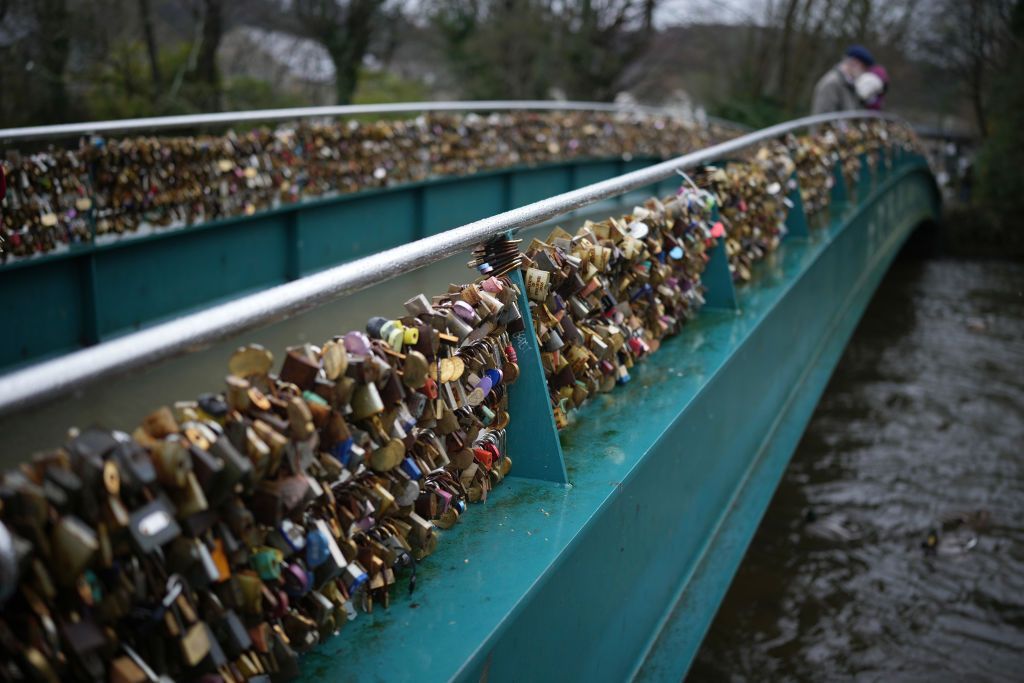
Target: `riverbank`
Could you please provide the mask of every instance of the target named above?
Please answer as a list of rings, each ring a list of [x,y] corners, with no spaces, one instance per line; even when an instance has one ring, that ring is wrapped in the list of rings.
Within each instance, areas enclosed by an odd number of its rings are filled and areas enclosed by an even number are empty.
[[[935,229],[933,249],[933,254],[949,257],[972,259],[1003,259],[1024,260],[1024,216],[1014,217],[999,214],[980,208],[958,204],[945,207],[943,219]]]

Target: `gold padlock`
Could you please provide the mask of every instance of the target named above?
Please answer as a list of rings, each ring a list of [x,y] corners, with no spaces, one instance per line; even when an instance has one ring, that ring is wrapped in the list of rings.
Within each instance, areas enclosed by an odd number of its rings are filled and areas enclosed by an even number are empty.
[[[93,529],[76,517],[69,515],[61,518],[55,525],[50,539],[54,560],[52,566],[58,582],[65,586],[72,586],[92,561],[99,549],[99,541]]]
[[[184,634],[180,639],[181,652],[185,663],[189,668],[197,666],[209,653],[211,648],[211,634],[205,622],[198,622],[187,628]]]
[[[178,489],[185,487],[188,482],[188,475],[191,471],[191,458],[188,452],[188,444],[177,434],[172,434],[165,439],[154,444],[151,451],[151,456],[160,483],[171,488]]]

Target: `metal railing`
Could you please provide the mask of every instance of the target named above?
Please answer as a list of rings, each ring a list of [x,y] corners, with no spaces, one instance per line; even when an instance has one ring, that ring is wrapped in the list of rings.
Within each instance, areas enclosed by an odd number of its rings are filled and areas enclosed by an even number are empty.
[[[556,101],[483,100],[469,101],[414,102],[289,108],[138,118],[0,129],[0,141],[51,139],[104,134],[118,134],[142,131],[148,132],[214,125],[228,126],[245,123],[384,114],[440,112],[561,111],[586,111],[616,113],[638,113],[652,115],[679,116],[678,108],[625,104],[573,101]],[[747,126],[715,117],[705,117],[709,123],[737,130],[749,130]]]
[[[253,294],[36,365],[0,377],[0,415],[13,412],[70,392],[82,386],[192,350],[321,305],[340,296],[351,294],[465,251],[494,237],[527,228],[602,200],[636,190],[668,178],[680,171],[730,156],[749,147],[810,126],[861,119],[882,119],[906,123],[892,114],[862,111],[810,116],[779,124],[679,157],[458,227],[449,231],[374,254],[268,290]]]

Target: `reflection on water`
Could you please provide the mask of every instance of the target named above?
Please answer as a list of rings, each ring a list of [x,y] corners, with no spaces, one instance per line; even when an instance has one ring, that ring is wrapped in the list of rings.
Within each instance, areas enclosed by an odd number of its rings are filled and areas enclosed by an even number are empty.
[[[1006,263],[904,260],[896,263],[875,296],[840,363],[689,674],[689,680],[843,679],[894,680],[1020,680],[1024,666],[1024,265]],[[923,548],[932,529],[938,531],[932,552]]]

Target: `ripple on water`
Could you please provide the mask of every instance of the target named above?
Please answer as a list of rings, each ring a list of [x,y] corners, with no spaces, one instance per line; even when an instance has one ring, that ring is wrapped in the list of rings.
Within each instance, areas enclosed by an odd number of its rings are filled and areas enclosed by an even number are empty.
[[[869,680],[1019,680],[1024,666],[1024,265],[937,260],[897,262],[880,287],[842,359],[688,676],[692,680],[814,680],[855,678]],[[991,521],[978,531],[967,529],[961,538],[977,537],[977,546],[963,553],[950,531],[942,553],[926,554],[921,545],[931,529],[941,529],[959,514],[987,509]],[[827,529],[838,523],[855,527],[858,533],[845,539]],[[809,508],[825,523],[825,534],[806,519]]]

